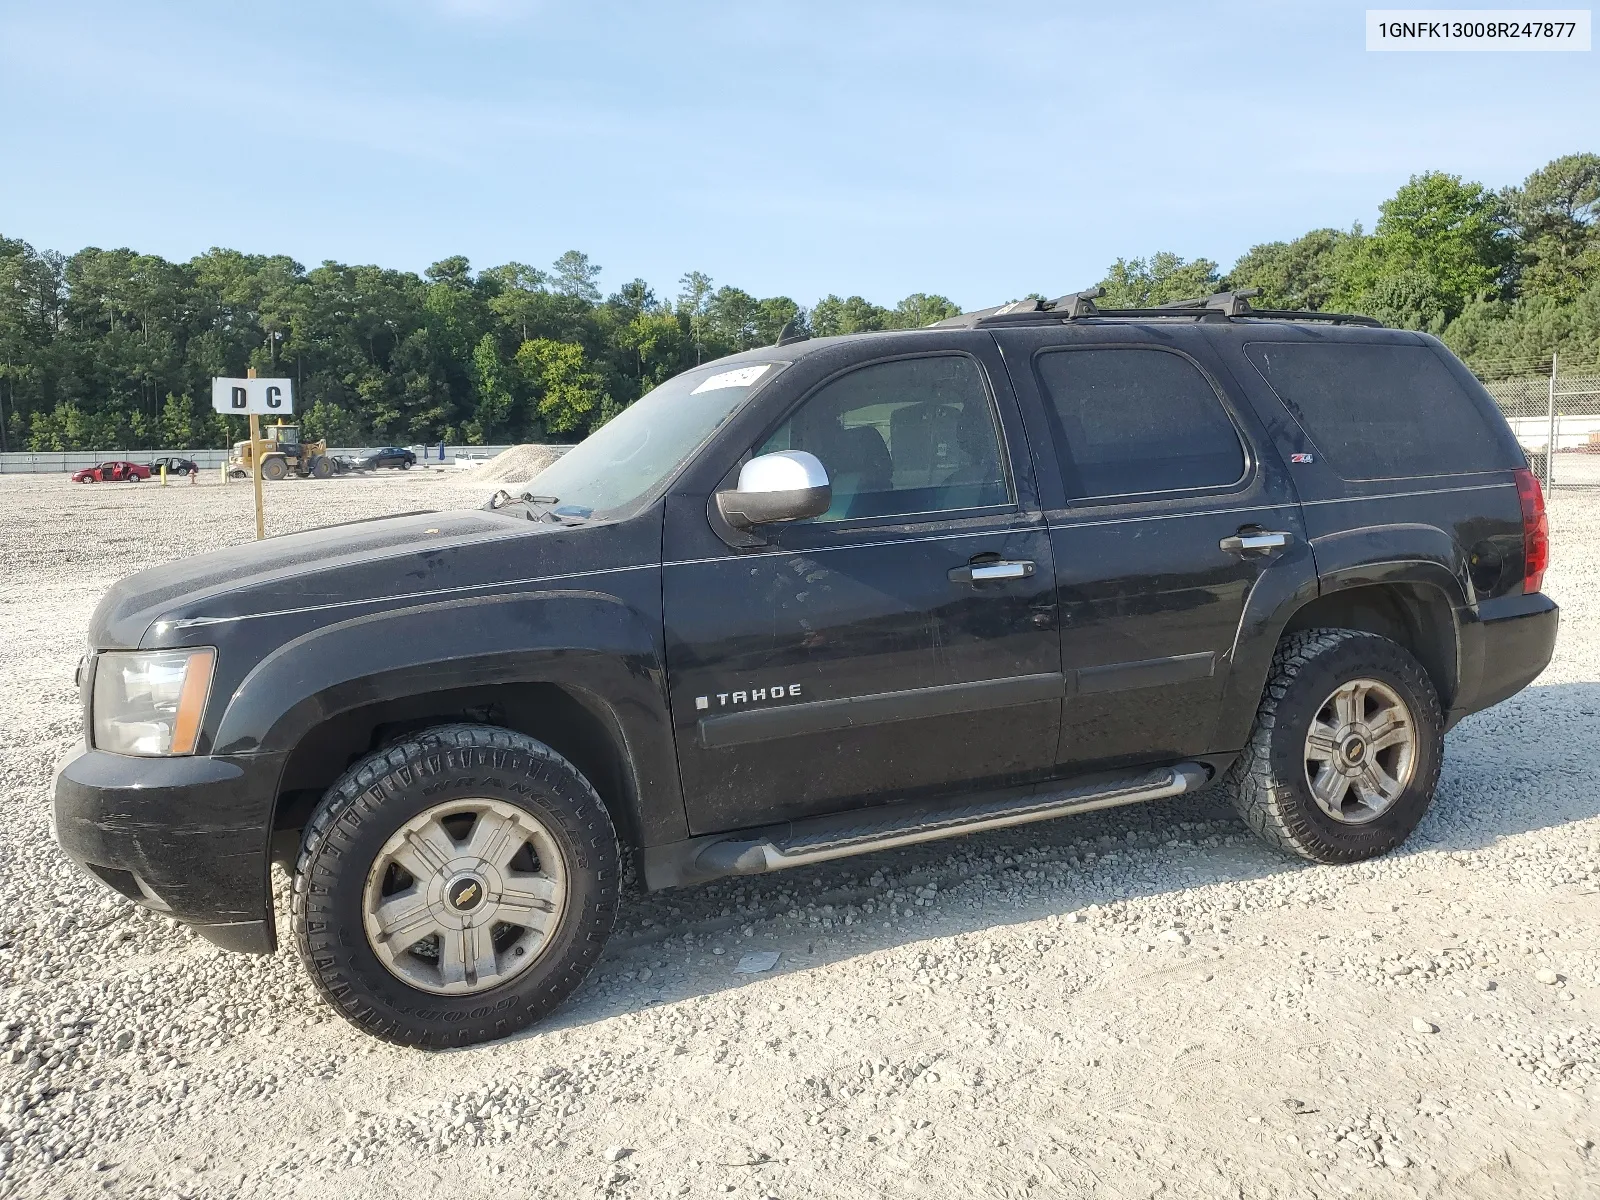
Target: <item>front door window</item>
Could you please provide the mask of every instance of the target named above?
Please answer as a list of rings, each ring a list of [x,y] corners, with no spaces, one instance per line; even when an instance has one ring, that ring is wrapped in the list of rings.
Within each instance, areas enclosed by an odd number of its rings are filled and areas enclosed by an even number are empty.
[[[993,410],[977,363],[960,354],[885,362],[860,368],[823,387],[758,449],[758,453],[803,449],[817,456],[828,472],[834,499],[828,511],[815,520],[823,522],[981,508],[1009,502],[1010,496]]]

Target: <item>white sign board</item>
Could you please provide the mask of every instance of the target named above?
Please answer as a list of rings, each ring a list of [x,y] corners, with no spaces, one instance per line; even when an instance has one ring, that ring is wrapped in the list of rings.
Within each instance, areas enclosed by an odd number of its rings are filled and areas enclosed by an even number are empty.
[[[294,412],[291,382],[288,378],[213,378],[213,408],[220,413],[234,415],[288,415]]]

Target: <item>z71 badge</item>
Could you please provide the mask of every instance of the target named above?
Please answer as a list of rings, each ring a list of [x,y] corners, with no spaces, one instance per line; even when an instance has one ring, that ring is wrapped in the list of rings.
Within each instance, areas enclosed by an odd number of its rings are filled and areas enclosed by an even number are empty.
[[[727,707],[787,698],[795,698],[801,696],[801,684],[771,686],[695,697],[695,706],[697,711],[705,711],[713,707],[712,700],[716,701],[715,707]]]

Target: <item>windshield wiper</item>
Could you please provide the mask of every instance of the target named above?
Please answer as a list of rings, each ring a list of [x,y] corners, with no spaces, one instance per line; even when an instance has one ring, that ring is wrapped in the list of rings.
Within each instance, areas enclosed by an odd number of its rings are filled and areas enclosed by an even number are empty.
[[[496,491],[484,507],[493,512],[515,504],[527,505],[527,519],[532,520],[542,520],[570,524],[581,523],[591,517],[594,509],[579,505],[559,505],[559,497],[538,495],[527,491],[516,497],[502,489]],[[535,505],[542,511],[535,512]]]
[[[516,503],[527,504],[538,504],[544,506],[552,506],[559,502],[559,498],[551,496],[540,496],[527,492],[515,497],[503,489],[498,489],[482,507],[487,510],[496,511]]]

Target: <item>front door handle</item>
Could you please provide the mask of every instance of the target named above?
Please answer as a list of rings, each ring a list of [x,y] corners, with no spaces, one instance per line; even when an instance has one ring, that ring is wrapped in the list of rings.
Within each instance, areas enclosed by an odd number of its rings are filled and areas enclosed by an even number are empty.
[[[1024,560],[1002,560],[976,563],[950,570],[947,575],[952,582],[970,584],[1019,579],[1031,577],[1035,571],[1035,562]]]
[[[1220,548],[1226,552],[1238,554],[1265,554],[1287,546],[1292,539],[1292,535],[1286,532],[1272,531],[1241,530],[1239,534],[1222,538],[1219,543]]]

